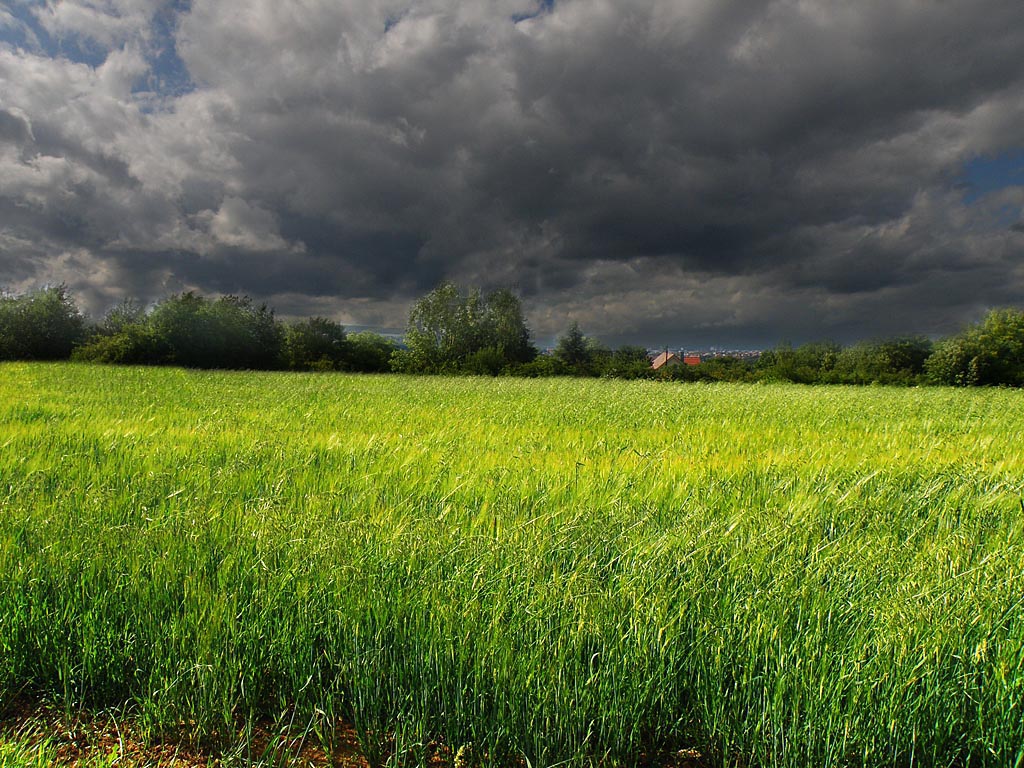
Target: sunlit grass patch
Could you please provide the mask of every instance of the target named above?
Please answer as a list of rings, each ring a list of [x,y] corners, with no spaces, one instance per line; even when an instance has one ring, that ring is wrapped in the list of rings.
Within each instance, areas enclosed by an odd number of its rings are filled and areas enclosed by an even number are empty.
[[[27,689],[73,707],[128,706],[145,729],[231,743],[246,723],[286,717],[327,749],[339,722],[351,723],[368,753],[418,763],[473,743],[472,754],[490,763],[635,765],[638,757],[694,749],[708,761],[744,765],[1015,765],[1024,744],[1024,527],[1024,414],[1017,391],[662,384],[647,382],[474,379],[192,372],[65,365],[0,366],[0,692]]]

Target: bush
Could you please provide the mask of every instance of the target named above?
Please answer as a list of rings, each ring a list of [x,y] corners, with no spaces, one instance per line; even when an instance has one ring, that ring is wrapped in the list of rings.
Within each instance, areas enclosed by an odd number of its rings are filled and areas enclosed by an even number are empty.
[[[240,369],[274,369],[283,366],[283,333],[271,310],[264,305],[255,306],[248,297],[225,296],[213,301],[189,292],[168,298],[155,307],[147,319],[149,327],[168,351],[166,362],[190,367]]]
[[[828,381],[842,351],[839,345],[830,341],[803,344],[795,349],[787,343],[780,344],[773,349],[765,351],[761,356],[756,367],[758,378],[768,381],[786,381],[809,384]]]
[[[90,342],[76,349],[72,355],[72,360],[114,364],[159,364],[167,362],[170,357],[170,350],[155,332],[146,325],[141,323],[124,326],[120,331],[111,335],[100,335]]]
[[[989,386],[995,385],[1024,386],[1024,312],[1012,309],[992,310],[981,323],[970,327],[960,334],[943,340],[936,345],[934,353],[926,361],[927,378],[936,383],[964,386],[978,385]]]
[[[694,373],[699,380],[706,381],[730,381],[734,382],[755,380],[753,366],[747,361],[731,356],[725,356],[705,360],[693,368]]]
[[[625,379],[652,378],[656,375],[651,367],[651,363],[645,348],[637,346],[623,346],[606,355],[600,357],[601,367],[600,372],[602,376]]]
[[[43,360],[67,359],[76,345],[81,342],[85,331],[84,320],[64,286],[60,285],[21,295],[0,297],[0,359]]]
[[[878,383],[910,385],[920,383],[924,377],[925,364],[932,352],[932,341],[922,337],[906,337],[887,340],[858,343],[842,350],[830,375],[826,380],[833,383],[864,384]]]
[[[503,354],[497,349],[493,347],[488,347],[477,351],[468,356],[462,366],[462,372],[477,375],[483,375],[496,376],[502,372],[508,364]]]
[[[563,362],[552,355],[543,354],[538,356],[532,361],[511,367],[508,372],[513,375],[531,378],[572,375],[573,371],[565,366]]]
[[[348,340],[348,351],[349,355],[348,370],[372,373],[388,372],[391,368],[391,359],[398,347],[395,342],[381,335],[366,331],[349,335]]]
[[[284,335],[284,354],[287,367],[293,370],[314,370],[325,371],[346,369],[349,358],[349,346],[343,326],[336,322],[322,317],[315,317],[287,325]]]

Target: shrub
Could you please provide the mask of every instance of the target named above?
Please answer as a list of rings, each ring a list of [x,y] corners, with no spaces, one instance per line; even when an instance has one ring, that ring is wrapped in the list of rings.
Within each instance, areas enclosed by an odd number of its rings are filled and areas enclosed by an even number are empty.
[[[336,322],[322,317],[315,317],[290,324],[286,327],[284,337],[284,351],[287,367],[293,370],[342,370],[346,368],[349,356],[349,347],[343,326]]]
[[[21,359],[50,360],[67,359],[76,345],[83,339],[85,328],[84,319],[63,285],[59,285],[17,296],[8,295],[0,298],[0,359]]]
[[[962,333],[939,342],[926,364],[927,375],[933,382],[960,386],[981,385],[993,385],[1024,386],[1024,312],[1012,309],[998,309],[990,312],[982,322],[968,328]]]

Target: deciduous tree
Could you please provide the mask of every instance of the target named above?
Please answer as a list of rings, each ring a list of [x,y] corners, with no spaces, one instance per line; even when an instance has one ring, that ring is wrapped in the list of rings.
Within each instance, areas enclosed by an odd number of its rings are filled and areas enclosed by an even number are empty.
[[[85,328],[84,319],[64,285],[59,285],[27,293],[19,296],[7,295],[0,297],[0,359],[20,359],[53,360],[68,358],[74,348],[83,339]]]
[[[518,297],[506,290],[499,290],[484,296],[476,288],[464,293],[453,283],[445,282],[416,302],[411,309],[405,340],[407,348],[396,359],[398,369],[413,372],[435,373],[465,371],[470,372],[494,371],[499,360],[502,367],[529,361],[537,353],[529,341],[529,336]]]

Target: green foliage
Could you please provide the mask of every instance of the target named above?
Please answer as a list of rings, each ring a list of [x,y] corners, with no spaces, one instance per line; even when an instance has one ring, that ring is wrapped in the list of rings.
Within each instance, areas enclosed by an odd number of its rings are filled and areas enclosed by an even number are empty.
[[[430,373],[478,372],[486,357],[488,367],[499,355],[503,362],[502,367],[528,362],[537,354],[529,341],[529,332],[525,324],[518,298],[508,290],[500,290],[484,296],[476,288],[463,295],[455,283],[445,282],[416,302],[411,309],[405,341],[407,349],[395,358],[395,369],[403,372]],[[482,350],[492,350],[481,357]]]
[[[287,367],[292,370],[308,371],[313,370],[325,371],[346,369],[351,355],[344,328],[341,324],[323,317],[316,317],[288,324],[285,328],[284,337],[284,354]]]
[[[724,382],[747,382],[755,380],[754,367],[750,362],[732,356],[723,356],[705,360],[691,369],[699,381]],[[691,366],[678,366],[687,368]]]
[[[508,289],[499,289],[488,294],[485,299],[486,308],[483,333],[485,345],[481,349],[492,348],[508,364],[527,363],[536,357],[537,351],[530,341],[530,333],[525,320],[519,298]]]
[[[475,375],[485,375],[496,376],[508,368],[509,362],[500,349],[493,347],[485,347],[469,355],[462,364],[460,371]]]
[[[250,299],[229,296],[213,300],[190,293],[167,298],[147,314],[136,302],[128,300],[111,309],[87,342],[75,350],[73,358],[80,361],[127,364],[173,364],[203,368],[252,368],[272,369],[283,367],[296,370],[384,372],[390,370],[390,359],[396,348],[394,342],[370,332],[347,335],[343,327],[334,321],[319,316],[282,326],[266,306],[255,306]]]
[[[279,367],[282,361],[282,330],[273,313],[266,305],[255,306],[248,297],[226,296],[213,300],[188,292],[167,298],[154,308],[147,318],[148,326],[167,351],[166,363],[200,368],[271,369]]]
[[[575,371],[584,371],[591,361],[591,347],[588,339],[580,328],[578,322],[573,321],[566,333],[557,339],[554,356],[567,367]]]
[[[395,342],[381,335],[367,331],[348,335],[348,370],[373,373],[381,373],[391,371],[391,359],[398,347]]]
[[[655,374],[651,367],[651,362],[644,347],[626,345],[601,355],[600,376],[625,379],[654,378]]]
[[[940,341],[925,366],[930,379],[936,383],[964,386],[984,386],[1003,385],[1019,387],[1024,385],[1024,312],[1013,309],[992,310],[981,323],[970,327],[960,334]]]
[[[472,291],[464,297],[454,283],[446,282],[417,301],[411,309],[405,341],[408,348],[408,360],[404,365],[409,372],[435,373],[456,371],[469,355],[485,346],[483,336],[484,307],[479,291]]]
[[[980,323],[936,344],[924,337],[905,337],[858,343],[845,348],[828,340],[794,347],[786,342],[762,353],[756,364],[729,358],[714,358],[696,366],[677,366],[651,371],[644,348],[627,346],[612,351],[586,335],[575,321],[558,341],[553,355],[536,356],[518,297],[504,288],[485,295],[476,289],[464,293],[447,281],[416,302],[411,310],[404,348],[372,332],[347,336],[341,324],[318,316],[283,326],[266,305],[257,306],[247,297],[225,296],[214,300],[190,292],[166,298],[148,312],[130,299],[111,309],[100,323],[89,328],[63,285],[22,295],[0,295],[0,360],[47,360],[60,359],[123,364],[168,364],[200,368],[268,369],[503,375],[530,377],[571,375],[629,379],[645,378],[687,382],[709,381],[911,385],[924,384],[1024,386],[1024,311],[1012,309],[994,310]]]
[[[144,308],[132,299],[125,299],[108,311],[101,322],[92,326],[83,343],[72,352],[71,358],[77,361],[116,364],[151,364],[164,362],[170,352],[149,326]]]
[[[129,365],[156,364],[164,363],[170,359],[170,349],[164,340],[145,321],[138,323],[125,324],[109,335],[98,334],[90,341],[75,349],[71,357],[77,361]]]
[[[563,370],[573,375],[582,376],[598,376],[611,370],[617,365],[612,351],[593,338],[585,335],[580,328],[578,322],[574,321],[566,332],[557,341],[553,356],[560,364]],[[632,353],[627,346],[623,356],[627,359]],[[626,368],[631,368],[627,362]]]
[[[12,738],[0,733],[0,768],[51,768],[56,764],[57,750],[43,735],[32,734],[25,736],[15,733]]]
[[[63,708],[133,712],[153,734],[180,729],[217,746],[254,723],[285,717],[328,739],[339,720],[351,722],[383,762],[418,764],[417,744],[466,745],[464,763],[635,766],[641,758],[678,764],[677,750],[696,749],[708,765],[845,768],[1016,765],[1024,739],[1024,527],[1021,393],[996,389],[806,388],[771,384],[662,386],[647,382],[269,374],[7,363],[0,374],[0,472],[4,479],[4,514],[0,516],[0,691],[29,690]]]
[[[761,354],[757,367],[758,375],[762,380],[773,381],[785,381],[809,384],[823,382],[835,367],[842,350],[838,344],[828,341],[803,344],[796,348],[785,342]]]
[[[113,336],[131,327],[144,325],[146,321],[146,315],[145,308],[135,300],[126,298],[108,311],[98,329],[100,334],[104,336]]]
[[[925,363],[932,353],[932,341],[922,337],[904,337],[894,339],[858,343],[844,349],[840,352],[830,376],[825,380],[833,383],[866,384],[872,383],[909,385],[921,383],[924,377]]]
[[[540,354],[533,360],[527,363],[515,366],[509,370],[512,375],[528,378],[534,378],[572,375],[572,372],[556,357],[549,354]]]
[[[757,380],[759,376],[753,362],[733,357],[717,357],[704,360],[699,365],[689,365],[683,364],[664,367],[654,373],[654,377],[660,380],[680,382],[749,382]]]
[[[0,296],[0,360],[54,360],[67,359],[74,348],[84,336],[84,320],[64,286],[60,285],[24,294],[19,296],[7,295]]]

